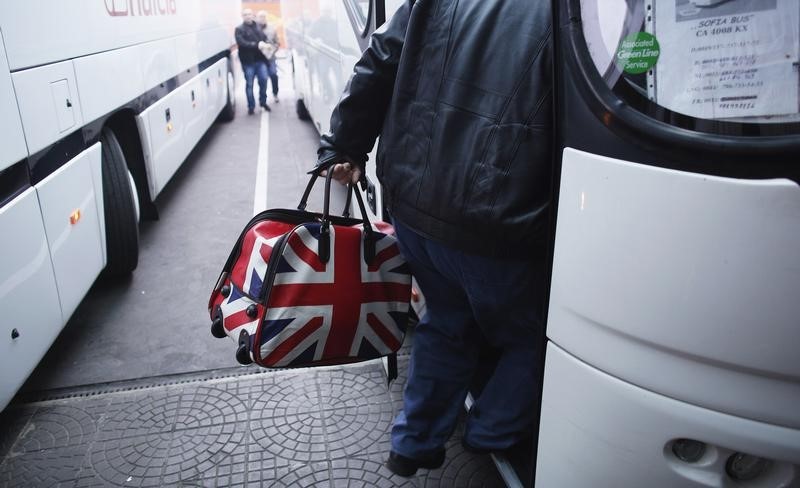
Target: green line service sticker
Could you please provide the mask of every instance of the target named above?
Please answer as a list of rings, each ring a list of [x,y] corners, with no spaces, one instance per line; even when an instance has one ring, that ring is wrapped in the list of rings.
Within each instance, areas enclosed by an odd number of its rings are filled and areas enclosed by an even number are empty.
[[[639,32],[630,35],[623,39],[618,48],[616,54],[616,61],[619,68],[626,73],[633,74],[640,74],[646,72],[656,64],[660,53],[660,49],[659,44],[655,36],[646,32]]]

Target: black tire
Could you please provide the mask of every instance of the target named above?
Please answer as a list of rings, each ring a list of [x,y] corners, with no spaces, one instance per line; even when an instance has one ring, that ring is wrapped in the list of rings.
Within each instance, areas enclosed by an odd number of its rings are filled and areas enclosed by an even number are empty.
[[[224,328],[222,318],[219,316],[212,321],[211,330],[212,335],[216,338],[225,338],[227,335]]]
[[[243,365],[248,365],[253,363],[250,353],[246,345],[243,344],[238,346],[235,357],[238,362]]]
[[[107,256],[106,275],[114,277],[128,276],[138,266],[138,224],[136,212],[135,196],[132,191],[128,169],[125,157],[117,138],[109,128],[104,128],[101,134],[100,140],[102,147],[102,174]]]
[[[300,120],[307,121],[311,120],[310,115],[302,99],[296,99],[296,111],[297,115]]]
[[[226,76],[225,80],[226,96],[226,104],[218,116],[218,120],[224,122],[229,122],[233,120],[235,116],[236,107],[235,102],[235,84],[231,61],[228,59]]]

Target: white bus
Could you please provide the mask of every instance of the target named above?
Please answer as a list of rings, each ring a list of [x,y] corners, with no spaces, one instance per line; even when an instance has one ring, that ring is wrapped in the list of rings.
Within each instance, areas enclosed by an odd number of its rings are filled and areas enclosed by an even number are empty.
[[[370,34],[388,18],[402,4],[404,0],[283,0],[281,4],[283,21],[289,50],[296,97],[297,115],[304,120],[310,120],[321,134],[329,129],[330,115],[340,96],[355,64],[368,44]],[[381,197],[375,173],[375,165],[370,163],[367,167],[367,181],[366,202],[374,218],[384,218]],[[375,150],[368,156],[374,161]]]
[[[6,406],[50,346],[102,270],[111,275],[128,275],[138,264],[138,218],[155,214],[154,200],[215,119],[233,119],[234,111],[232,63],[233,28],[239,20],[241,6],[239,0],[49,0],[36,2],[0,1],[0,256],[0,410]]]
[[[800,487],[800,122],[800,3],[795,0],[551,0],[554,14],[556,129],[554,142],[553,261],[546,330],[541,412],[536,443],[526,463],[497,464],[509,486],[574,487]],[[310,118],[320,132],[327,131],[329,118],[371,29],[393,11],[397,3],[378,0],[285,0],[283,6],[301,118]],[[373,213],[384,218],[373,165],[367,165]]]

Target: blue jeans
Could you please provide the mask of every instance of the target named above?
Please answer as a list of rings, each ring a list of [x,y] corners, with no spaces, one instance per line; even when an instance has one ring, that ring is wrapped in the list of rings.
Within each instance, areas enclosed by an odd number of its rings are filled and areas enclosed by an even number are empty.
[[[268,75],[271,81],[272,87],[272,94],[277,97],[279,89],[278,80],[277,67],[275,59],[267,60],[267,69]]]
[[[534,408],[540,389],[537,371],[541,367],[543,351],[539,342],[542,334],[545,291],[545,268],[543,255],[535,260],[497,259],[467,254],[425,238],[395,220],[395,227],[402,254],[408,262],[426,299],[427,312],[415,329],[407,382],[403,394],[403,410],[396,416],[391,435],[392,449],[399,454],[413,458],[425,458],[442,449],[454,430],[470,384],[478,368],[478,356],[487,345],[499,350],[499,358],[482,392],[468,414],[464,438],[472,447],[499,450],[512,446],[531,433],[535,421]]]
[[[255,101],[253,93],[254,78],[258,78],[259,92],[259,105],[266,105],[267,91],[267,66],[265,62],[242,63],[245,79],[245,87],[248,109],[251,110],[255,108]]]

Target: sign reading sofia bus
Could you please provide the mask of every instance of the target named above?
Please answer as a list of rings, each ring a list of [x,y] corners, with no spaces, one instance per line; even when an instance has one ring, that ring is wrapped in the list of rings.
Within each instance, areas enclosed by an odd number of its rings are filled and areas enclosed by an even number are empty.
[[[649,74],[648,93],[655,102],[677,112],[703,119],[752,118],[770,117],[781,121],[800,119],[798,62],[800,58],[800,3],[796,0],[663,0],[655,2],[655,13],[647,27],[664,47],[654,70]]]

